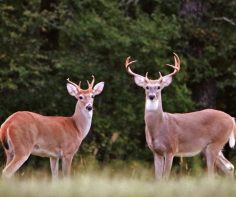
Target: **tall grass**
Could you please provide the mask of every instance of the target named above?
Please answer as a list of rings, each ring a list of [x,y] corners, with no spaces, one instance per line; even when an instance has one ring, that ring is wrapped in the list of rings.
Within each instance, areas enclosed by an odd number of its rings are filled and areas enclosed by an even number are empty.
[[[232,197],[236,196],[236,182],[233,180],[220,177],[211,178],[203,176],[182,176],[180,177],[176,174],[172,174],[172,178],[167,181],[162,181],[158,182],[154,180],[153,171],[151,164],[136,162],[116,162],[109,165],[99,165],[95,162],[91,162],[87,165],[85,161],[84,165],[77,166],[73,166],[72,177],[70,178],[62,178],[52,181],[48,172],[48,169],[44,170],[33,170],[29,168],[25,168],[22,172],[21,170],[16,177],[10,180],[0,180],[0,196],[2,197],[13,196],[20,197],[43,196],[47,197],[56,196],[81,196],[85,197],[89,196],[104,197],[145,197],[158,196],[175,197],[179,196],[184,197]]]
[[[234,197],[236,193],[236,186],[235,181],[227,179],[217,178],[215,179],[211,178],[194,178],[192,177],[176,179],[172,179],[165,181],[157,182],[153,180],[152,181],[144,179],[116,176],[111,177],[107,175],[103,175],[91,173],[92,174],[84,174],[68,179],[61,179],[56,181],[52,181],[48,179],[42,179],[31,178],[20,180],[21,179],[16,179],[8,181],[0,181],[0,196],[4,197],[9,196],[15,197],[46,196],[81,196],[85,197],[89,196],[106,197],[118,196],[131,197],[159,196],[174,197],[180,196],[183,197],[223,197]]]

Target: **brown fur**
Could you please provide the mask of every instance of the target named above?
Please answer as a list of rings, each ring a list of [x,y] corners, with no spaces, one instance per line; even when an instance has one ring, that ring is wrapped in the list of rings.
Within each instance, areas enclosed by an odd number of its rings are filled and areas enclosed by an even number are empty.
[[[236,141],[231,135],[234,128],[234,133],[236,133],[236,129],[230,115],[220,111],[209,109],[190,113],[174,114],[163,112],[161,90],[170,85],[172,81],[172,76],[180,70],[180,59],[174,52],[174,65],[168,65],[175,70],[171,73],[164,76],[160,75],[159,79],[155,80],[148,79],[147,73],[145,77],[135,73],[131,70],[130,65],[136,61],[130,61],[130,57],[126,58],[125,66],[128,73],[134,76],[134,80],[137,85],[145,89],[146,98],[145,109],[145,134],[147,143],[154,155],[155,174],[157,179],[161,179],[163,177],[168,177],[170,173],[174,156],[194,156],[200,152],[204,153],[207,162],[208,174],[213,174],[215,165],[224,172],[233,175],[233,166],[222,154],[221,150],[230,138],[232,147]]]
[[[50,157],[50,164],[53,177],[58,177],[59,159],[62,159],[62,169],[63,175],[69,175],[71,166],[72,160],[82,141],[89,131],[92,121],[92,109],[94,97],[102,92],[104,86],[104,82],[101,82],[92,87],[94,79],[87,90],[80,89],[79,86],[68,80],[67,89],[70,95],[76,97],[78,101],[77,102],[74,114],[70,117],[52,116],[44,116],[36,113],[25,111],[17,112],[11,115],[1,126],[0,137],[2,143],[7,157],[6,165],[2,172],[4,177],[8,178],[12,176],[28,158],[31,154],[43,157]]]

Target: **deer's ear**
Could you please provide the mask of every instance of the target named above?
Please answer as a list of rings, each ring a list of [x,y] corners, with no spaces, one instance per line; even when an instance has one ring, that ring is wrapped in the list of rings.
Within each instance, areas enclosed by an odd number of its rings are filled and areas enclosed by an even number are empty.
[[[163,87],[166,87],[170,85],[172,81],[172,76],[165,76],[164,78],[163,76],[162,83]]]
[[[75,96],[75,98],[78,93],[78,91],[77,87],[74,86],[74,85],[67,83],[67,90],[68,92],[71,96]]]
[[[136,84],[137,85],[141,87],[144,87],[145,83],[145,78],[141,76],[137,75],[139,76],[134,76],[134,80]]]
[[[100,82],[94,86],[93,91],[94,96],[100,94],[103,90],[104,86],[104,82]]]

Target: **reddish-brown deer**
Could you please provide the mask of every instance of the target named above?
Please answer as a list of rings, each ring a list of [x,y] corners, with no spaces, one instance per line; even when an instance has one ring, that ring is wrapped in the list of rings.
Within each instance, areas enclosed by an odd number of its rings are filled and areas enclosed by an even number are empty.
[[[225,144],[229,141],[230,148],[235,145],[235,121],[231,116],[221,111],[210,109],[190,113],[174,114],[163,112],[162,103],[161,91],[172,82],[172,76],[176,74],[180,69],[180,59],[174,52],[174,65],[166,65],[174,68],[173,72],[167,75],[163,76],[159,73],[160,77],[155,80],[148,79],[148,72],[145,77],[135,73],[131,70],[130,65],[136,61],[130,61],[130,57],[126,58],[125,66],[128,73],[134,76],[134,80],[137,85],[145,89],[146,98],[144,120],[145,118],[145,134],[147,143],[154,155],[155,177],[160,180],[163,177],[168,177],[170,173],[174,156],[188,157],[196,155],[201,152],[203,153],[206,159],[208,174],[213,174],[215,166],[228,175],[233,176],[234,166],[223,156],[222,151]]]
[[[78,100],[76,105],[74,114],[70,117],[52,116],[45,116],[35,113],[27,111],[20,111],[13,114],[1,125],[0,136],[7,159],[6,165],[2,172],[3,177],[9,178],[16,172],[29,157],[31,154],[43,157],[50,157],[50,165],[53,178],[58,177],[59,165],[59,160],[62,159],[62,170],[64,177],[70,174],[72,160],[75,154],[78,150],[83,139],[85,138],[89,131],[91,126],[93,113],[93,106],[94,96],[95,96],[101,93],[104,87],[104,82],[100,82],[93,87],[95,78],[92,75],[93,79],[90,84],[87,80],[88,85],[88,89],[81,89],[80,84],[78,85],[72,82],[68,78],[67,89],[70,95],[75,97]]]

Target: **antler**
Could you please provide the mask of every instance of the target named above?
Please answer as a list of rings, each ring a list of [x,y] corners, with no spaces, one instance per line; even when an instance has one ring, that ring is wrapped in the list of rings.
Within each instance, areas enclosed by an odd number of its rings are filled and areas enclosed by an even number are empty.
[[[95,79],[94,75],[92,75],[92,79],[91,84],[87,79],[88,89],[92,89],[95,81]],[[75,83],[71,81],[70,80],[68,77],[67,82],[73,85],[79,89],[79,90],[83,89],[81,87],[81,80],[78,85]]]
[[[92,89],[95,81],[95,78],[93,74],[92,77],[93,78],[90,84],[88,80],[87,79],[88,88],[91,89]]]
[[[131,70],[130,65],[136,62],[137,60],[130,61],[130,57],[131,59],[130,55],[129,58],[128,56],[125,62],[126,71],[130,74],[134,76],[139,76],[144,77],[140,75],[135,73]],[[149,73],[146,73],[146,79],[148,74]]]
[[[172,53],[174,54],[174,60],[175,64],[174,65],[166,64],[168,66],[174,68],[174,71],[173,72],[169,74],[164,76],[164,77],[169,76],[171,76],[177,73],[178,71],[179,73],[180,67],[180,60],[177,54],[176,53]],[[125,62],[125,66],[128,73],[134,76],[142,76],[135,73],[131,70],[130,65],[136,62],[136,60],[132,61],[130,61],[130,56],[128,57],[127,58]],[[159,71],[159,77],[160,75],[159,79],[156,80],[160,81],[164,78],[163,77]],[[146,81],[150,80],[148,78],[148,73],[147,71],[145,78]]]
[[[174,59],[175,65],[166,64],[166,66],[168,66],[174,68],[174,71],[171,73],[167,75],[164,76],[171,76],[177,73],[178,71],[179,73],[180,67],[180,60],[177,54],[176,53],[172,53],[174,54]],[[160,73],[160,78],[162,78],[161,74]]]
[[[73,85],[79,89],[80,91],[81,87],[80,88],[81,85],[81,80],[78,85],[75,83],[71,81],[70,80],[68,77],[67,82]]]

